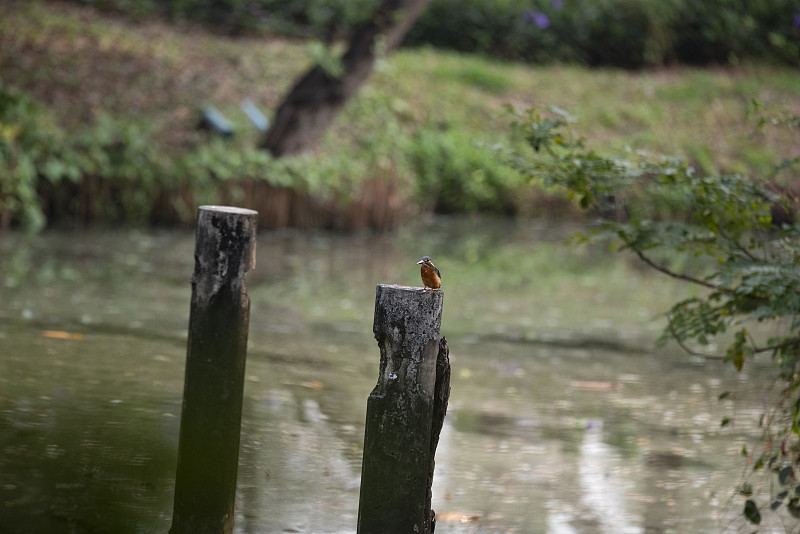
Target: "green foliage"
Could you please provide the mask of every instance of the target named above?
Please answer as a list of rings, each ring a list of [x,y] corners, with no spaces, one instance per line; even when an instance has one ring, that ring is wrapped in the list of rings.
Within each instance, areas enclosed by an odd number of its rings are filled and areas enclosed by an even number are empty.
[[[800,56],[800,7],[795,0],[712,0],[700,2],[692,0],[672,0],[675,7],[673,42],[676,57],[686,63],[702,64],[735,62],[748,57],[773,58],[796,65]]]
[[[629,251],[655,270],[700,288],[700,295],[679,301],[666,312],[667,324],[662,341],[673,339],[688,351],[702,353],[714,338],[732,332],[723,359],[739,370],[758,354],[770,354],[782,380],[774,407],[764,417],[764,443],[762,455],[751,459],[751,475],[766,469],[780,488],[772,503],[773,510],[785,503],[790,513],[800,514],[800,481],[793,472],[800,456],[800,270],[800,224],[776,224],[770,214],[777,208],[793,214],[792,199],[777,195],[764,180],[736,175],[701,175],[680,159],[631,154],[623,158],[609,158],[586,148],[585,143],[571,134],[569,117],[563,110],[534,110],[516,111],[512,126],[515,135],[529,148],[517,150],[515,164],[528,176],[562,189],[596,217],[596,226],[579,240],[607,242],[613,248]],[[761,116],[759,124],[784,126],[797,135],[800,119],[793,115],[774,117]],[[747,500],[743,514],[753,525],[762,521],[756,497]],[[777,165],[775,173],[796,170],[800,159],[795,154]],[[680,210],[664,209],[664,198],[680,199]],[[680,257],[691,258],[684,268],[674,267]],[[748,497],[752,495],[751,484],[746,484]]]
[[[377,4],[378,0],[73,0],[79,3],[130,14],[135,16],[160,15],[175,19],[185,19],[203,22],[228,32],[277,31],[282,33],[306,37],[326,38],[344,32],[366,19]]]
[[[92,128],[77,135],[72,143],[72,150],[81,156],[83,181],[92,180],[98,187],[87,201],[90,205],[86,206],[97,219],[110,222],[141,223],[147,221],[158,194],[161,181],[167,172],[168,163],[154,141],[153,134],[138,121],[113,119],[109,114],[99,114]]]
[[[327,40],[333,37],[345,35],[355,26],[365,21],[380,2],[375,0],[260,0],[252,3],[261,14],[266,15],[264,19],[268,29],[278,30],[282,29],[288,33],[295,35],[314,37]]]
[[[475,61],[471,61],[450,72],[441,74],[452,76],[452,79],[456,80],[465,84],[479,88],[493,94],[502,94],[511,89],[512,84],[508,77],[503,73],[496,70],[493,65],[487,62]]]
[[[800,30],[794,18],[799,9],[792,0],[764,0],[759,2],[720,0],[697,2],[693,0],[581,0],[566,2],[555,0],[539,0],[522,7],[515,3],[450,0],[434,0],[431,7],[413,31],[408,41],[416,43],[431,42],[439,46],[533,61],[582,61],[592,65],[614,65],[630,68],[676,60],[689,63],[725,63],[746,58],[763,58],[797,64],[800,56],[797,44]],[[446,28],[444,34],[437,31],[440,24]]]
[[[68,134],[51,122],[27,95],[12,89],[3,89],[0,156],[4,170],[0,188],[0,209],[6,226],[26,226],[35,231],[47,223],[144,224],[156,221],[192,221],[197,204],[245,201],[241,183],[251,181],[292,191],[330,209],[347,210],[358,203],[373,203],[356,209],[362,212],[371,208],[382,221],[391,220],[393,214],[379,214],[380,206],[390,202],[398,214],[407,212],[414,196],[415,172],[419,175],[415,194],[420,206],[447,212],[508,212],[514,209],[514,192],[524,183],[518,172],[500,165],[494,151],[478,145],[467,135],[424,128],[409,142],[404,126],[412,110],[409,104],[394,96],[366,88],[344,112],[347,122],[359,128],[333,132],[327,137],[325,154],[276,159],[254,146],[251,139],[229,141],[213,137],[198,137],[193,147],[179,154],[167,153],[157,141],[157,133],[135,118],[117,118],[105,113],[97,114],[90,126]]]
[[[800,28],[795,17],[799,10],[794,0],[765,0],[754,2],[743,0],[716,0],[700,2],[692,0],[536,0],[523,5],[505,0],[434,0],[406,39],[410,45],[424,44],[535,62],[580,61],[592,65],[612,65],[630,68],[660,64],[676,60],[689,63],[725,63],[746,58],[760,58],[797,64],[800,59],[798,44]]]
[[[341,145],[329,154],[276,159],[267,152],[255,147],[251,139],[232,141],[209,136],[198,136],[192,148],[175,154],[167,152],[157,140],[157,134],[142,121],[135,118],[117,118],[105,113],[97,114],[90,126],[68,134],[55,124],[28,95],[0,84],[0,223],[5,227],[24,227],[36,231],[48,223],[78,223],[139,225],[154,222],[192,222],[197,205],[246,201],[242,185],[248,182],[291,191],[295,195],[308,197],[308,206],[315,203],[324,211],[346,213],[358,202],[375,204],[376,224],[386,226],[405,209],[411,188],[402,184],[412,181],[407,168],[401,125],[397,118],[404,108],[392,98],[384,98],[382,93],[368,92],[357,99],[357,105],[348,111],[361,126],[381,133],[364,137],[359,147],[359,157],[352,157],[352,147]],[[393,202],[398,213],[379,213],[381,202]],[[366,196],[362,188],[369,181],[373,187],[372,196]],[[367,126],[366,121],[379,122],[382,128]],[[334,214],[321,221],[329,225]]]
[[[737,62],[747,58],[784,62],[796,66],[800,61],[800,11],[795,0],[536,0],[523,3],[507,0],[433,0],[405,40],[410,46],[427,45],[533,62],[578,61],[591,65],[609,65],[631,68],[677,61],[698,64]],[[80,3],[125,12],[135,16],[159,14],[176,19],[198,20],[228,32],[267,31],[328,41],[346,35],[369,16],[378,4],[376,0],[73,0]]]
[[[90,129],[69,136],[26,94],[5,85],[0,85],[0,212],[5,226],[18,225],[34,231],[43,227],[49,217],[57,219],[65,216],[111,222],[139,223],[147,221],[167,172],[168,162],[166,156],[157,149],[152,134],[133,121],[121,121],[104,114],[99,115]]]
[[[56,182],[63,178],[77,179],[79,172],[75,165],[63,156],[63,135],[50,118],[33,100],[23,93],[0,82],[0,226],[7,227],[15,220],[30,230],[37,230],[45,224],[45,218],[37,193],[37,184],[40,177],[51,182]]]
[[[441,213],[474,212],[513,213],[516,207],[513,201],[526,182],[521,174],[501,162],[492,148],[480,145],[472,138],[454,129],[444,131],[425,129],[415,134],[410,151],[410,159],[417,176],[417,198],[421,205],[431,207]]]

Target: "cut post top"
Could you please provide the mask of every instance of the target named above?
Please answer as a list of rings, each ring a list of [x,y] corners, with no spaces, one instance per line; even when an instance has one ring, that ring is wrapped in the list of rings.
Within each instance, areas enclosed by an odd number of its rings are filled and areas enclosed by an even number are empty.
[[[224,287],[229,287],[234,292],[244,291],[244,274],[256,267],[256,233],[258,212],[253,210],[223,206],[199,206],[195,252],[195,271],[193,277],[194,289],[193,298],[206,303]]]
[[[373,332],[378,340],[387,339],[398,347],[402,346],[406,357],[421,358],[420,353],[427,339],[438,343],[442,315],[444,292],[440,290],[427,290],[417,287],[377,284]]]
[[[209,262],[232,255],[242,258],[241,263],[242,269],[239,276],[250,270],[254,269],[256,257],[255,253],[256,247],[255,241],[258,215],[258,211],[237,207],[205,205],[198,208],[198,218],[196,254]]]
[[[441,289],[428,289],[418,286],[407,286],[395,284],[377,284],[378,291],[381,291],[381,288],[392,291],[405,291],[419,293],[431,293],[435,294],[438,293],[443,294],[445,290]]]
[[[257,216],[258,212],[254,210],[243,208],[227,206],[208,205],[204,205],[197,208],[201,211],[205,211],[225,213],[242,215],[247,216]]]

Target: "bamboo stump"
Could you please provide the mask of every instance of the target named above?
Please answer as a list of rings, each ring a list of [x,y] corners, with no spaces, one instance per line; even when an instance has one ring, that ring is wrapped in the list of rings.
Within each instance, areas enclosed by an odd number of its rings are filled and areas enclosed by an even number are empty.
[[[449,396],[449,362],[446,342],[440,335],[444,291],[426,291],[422,289],[390,285],[377,285],[373,332],[380,348],[379,381],[367,399],[366,422],[358,521],[358,534],[388,534],[431,533],[435,525],[430,499],[435,451]]]

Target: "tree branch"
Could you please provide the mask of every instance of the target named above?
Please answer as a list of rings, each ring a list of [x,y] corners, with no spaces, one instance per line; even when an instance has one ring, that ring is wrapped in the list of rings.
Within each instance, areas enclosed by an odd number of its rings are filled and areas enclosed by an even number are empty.
[[[690,276],[672,271],[663,266],[656,263],[645,255],[640,249],[633,247],[629,244],[636,255],[645,263],[656,270],[671,277],[696,284],[712,289],[718,289],[718,287],[712,283]]]
[[[671,316],[667,314],[668,327],[673,338],[681,348],[683,350],[690,355],[700,357],[707,359],[721,360],[724,358],[722,356],[705,354],[694,350],[687,346],[680,338],[674,328]]]
[[[673,338],[680,347],[688,354],[693,356],[702,357],[706,359],[725,359],[720,355],[711,355],[699,352],[692,349],[682,341],[675,330],[671,316],[667,313],[668,328]],[[795,345],[800,344],[800,337],[790,339],[778,344],[759,347],[752,336],[748,335],[749,341],[754,353],[758,353],[771,352]]]
[[[723,230],[719,228],[718,232],[721,237],[728,241],[733,243],[733,249],[740,251],[743,254],[752,261],[759,261],[749,250],[736,239],[730,236]]]
[[[756,346],[751,337],[751,343],[753,347],[754,352],[759,353],[779,350],[793,345],[800,344],[800,337],[794,338],[778,344],[761,347]]]

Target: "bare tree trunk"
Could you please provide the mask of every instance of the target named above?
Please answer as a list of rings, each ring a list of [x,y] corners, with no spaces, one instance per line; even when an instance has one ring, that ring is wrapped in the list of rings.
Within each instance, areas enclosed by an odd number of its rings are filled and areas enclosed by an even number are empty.
[[[350,40],[348,49],[341,58],[342,74],[338,77],[333,77],[320,66],[316,66],[299,79],[277,110],[273,123],[262,146],[276,156],[291,155],[310,149],[318,142],[339,111],[371,74],[374,65],[377,42],[382,39],[386,52],[396,47],[431,0],[384,0],[369,20],[356,29]]]

